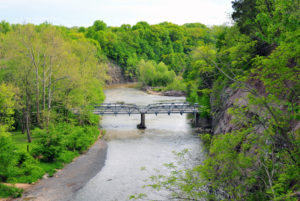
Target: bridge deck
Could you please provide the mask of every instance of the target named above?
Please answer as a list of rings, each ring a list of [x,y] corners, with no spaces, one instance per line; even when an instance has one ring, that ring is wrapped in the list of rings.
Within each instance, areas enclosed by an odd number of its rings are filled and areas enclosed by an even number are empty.
[[[197,104],[192,104],[185,102],[175,102],[173,103],[164,103],[150,104],[146,106],[138,106],[134,104],[129,104],[107,103],[103,103],[103,104],[99,106],[95,106],[94,113],[95,114],[103,115],[106,114],[129,114],[127,115],[134,114],[168,114],[177,113],[181,114],[186,113],[198,113],[199,111],[200,106]]]

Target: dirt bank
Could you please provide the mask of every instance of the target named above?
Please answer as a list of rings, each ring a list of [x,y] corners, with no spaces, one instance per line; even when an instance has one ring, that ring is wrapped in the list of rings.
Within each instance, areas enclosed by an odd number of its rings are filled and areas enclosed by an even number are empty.
[[[186,93],[182,91],[173,90],[165,91],[155,91],[155,87],[153,87],[145,86],[140,89],[146,92],[146,93],[154,95],[167,96],[176,96],[174,97],[186,96]]]
[[[41,180],[36,184],[31,187],[23,194],[22,198],[17,199],[15,200],[30,201],[67,201],[72,199],[76,192],[81,188],[92,178],[100,171],[105,164],[106,157],[107,151],[107,144],[102,140],[98,140],[86,153],[82,155],[77,158],[71,163],[67,165],[61,170],[56,173],[53,177],[47,178]]]

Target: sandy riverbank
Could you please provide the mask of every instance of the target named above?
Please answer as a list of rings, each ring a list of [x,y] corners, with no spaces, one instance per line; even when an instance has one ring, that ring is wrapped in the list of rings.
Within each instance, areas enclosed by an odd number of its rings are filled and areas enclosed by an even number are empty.
[[[107,144],[103,140],[99,139],[86,153],[81,155],[77,158],[71,163],[67,165],[61,170],[60,170],[52,177],[46,178],[41,180],[37,183],[25,191],[22,197],[15,200],[24,201],[68,201],[72,199],[75,194],[75,192],[82,188],[85,184],[99,172],[105,164],[106,157],[107,151]]]

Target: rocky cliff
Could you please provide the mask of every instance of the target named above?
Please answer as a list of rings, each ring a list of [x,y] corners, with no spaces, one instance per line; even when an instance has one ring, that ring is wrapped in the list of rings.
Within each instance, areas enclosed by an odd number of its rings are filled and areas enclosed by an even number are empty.
[[[232,123],[231,125],[232,116],[228,113],[228,109],[232,107],[233,107],[234,104],[243,105],[247,104],[246,96],[249,94],[241,89],[239,89],[225,88],[219,95],[219,97],[211,96],[210,102],[212,103],[212,117],[211,126],[214,134],[218,134],[230,132],[235,129],[237,129]]]
[[[128,81],[123,74],[121,67],[116,64],[115,62],[111,61],[110,61],[106,64],[108,64],[108,71],[107,73],[110,78],[105,82],[109,85],[117,84],[120,84],[128,82]]]

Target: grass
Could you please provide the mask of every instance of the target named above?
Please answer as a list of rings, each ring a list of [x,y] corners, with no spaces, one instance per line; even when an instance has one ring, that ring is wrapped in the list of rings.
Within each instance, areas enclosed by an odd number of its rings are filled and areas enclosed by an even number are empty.
[[[48,163],[44,162],[40,162],[40,164],[39,164],[42,169],[51,177],[54,175],[57,169],[62,169],[64,165],[63,163],[59,161],[54,161],[56,162]]]
[[[45,162],[39,162],[38,166],[40,166],[49,176],[53,176],[57,169],[62,169],[64,165],[65,164],[70,163],[73,159],[79,155],[77,152],[72,152],[68,151],[61,154],[60,158],[57,161],[49,163]],[[11,132],[11,135],[13,140],[17,146],[17,148],[21,151],[27,151],[27,146],[29,146],[29,151],[34,148],[34,143],[28,143],[27,137],[26,133],[24,134],[21,133],[21,131],[17,131],[15,132]],[[39,138],[39,137],[33,134],[31,136],[33,141]]]
[[[79,153],[77,152],[65,151],[61,153],[60,156],[57,161],[50,163],[44,162],[40,162],[40,167],[51,177],[53,176],[57,169],[61,169],[65,166],[63,165],[70,163],[73,159],[79,155]]]
[[[42,168],[49,176],[53,176],[58,169],[62,169],[63,168],[65,164],[70,163],[73,159],[79,155],[79,153],[77,152],[66,151],[60,154],[62,155],[57,159],[59,160],[50,163],[46,162],[39,162],[38,166]],[[24,151],[27,152],[27,146],[29,146],[29,151],[33,149],[34,145],[34,143],[28,143],[27,137],[26,133],[24,134],[21,133],[21,131],[17,131],[15,132],[11,132],[11,136],[17,147],[20,151]],[[32,136],[32,141],[33,141],[39,138],[39,136],[37,136],[32,133],[31,138]]]
[[[20,155],[18,160],[23,161],[22,165],[18,166],[13,170],[15,171],[6,182],[17,183],[35,183],[38,179],[42,178],[43,174],[48,173],[49,176],[53,176],[56,171],[63,168],[65,164],[70,163],[75,157],[79,156],[79,151],[74,149],[75,150],[63,150],[56,159],[52,162],[43,162],[37,155],[34,159],[31,152],[36,146],[40,146],[36,143],[28,143],[26,134],[22,134],[21,131],[11,132],[11,136],[12,140],[15,145],[16,149],[16,153]],[[17,188],[13,186],[8,186],[0,183],[0,198],[15,197],[13,198],[20,197],[22,194],[23,190]],[[33,132],[31,136],[33,142],[40,138],[38,132]],[[89,132],[93,132],[93,130],[88,130]],[[27,155],[28,148],[29,146],[29,152]]]
[[[15,198],[20,197],[21,197],[23,190],[24,189],[20,189],[12,186],[8,186],[1,183],[0,184],[0,197],[4,198],[11,197]]]
[[[21,131],[17,131],[15,132],[11,132],[11,135],[13,140],[17,146],[20,151],[27,151],[27,146],[29,146],[29,152],[33,147],[34,145],[32,143],[28,143],[27,136],[27,134],[22,134]],[[31,135],[33,141],[34,140],[39,138],[39,137],[34,135],[34,134]]]

